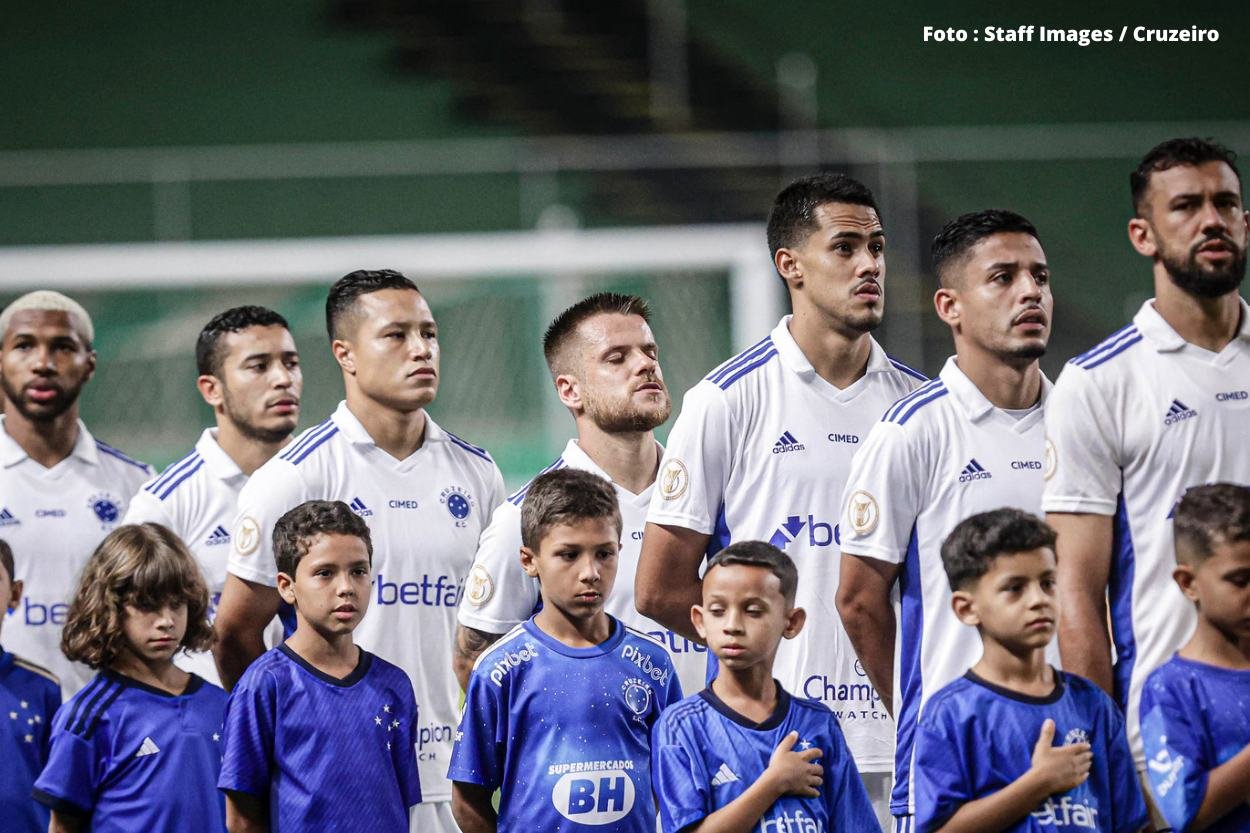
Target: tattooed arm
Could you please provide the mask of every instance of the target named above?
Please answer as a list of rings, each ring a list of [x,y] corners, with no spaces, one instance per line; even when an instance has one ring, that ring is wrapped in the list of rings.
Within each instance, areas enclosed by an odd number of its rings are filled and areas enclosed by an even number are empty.
[[[455,648],[453,656],[453,670],[462,689],[467,691],[468,682],[474,663],[481,654],[502,636],[502,634],[489,633],[461,625],[457,625]]]

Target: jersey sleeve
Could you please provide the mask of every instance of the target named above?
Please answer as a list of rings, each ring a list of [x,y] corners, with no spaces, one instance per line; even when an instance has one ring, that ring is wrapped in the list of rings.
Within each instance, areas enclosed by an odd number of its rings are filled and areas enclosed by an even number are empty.
[[[660,812],[660,829],[665,833],[676,833],[703,819],[713,811],[710,776],[699,746],[686,725],[665,714],[652,729],[651,762],[653,789]]]
[[[519,553],[521,545],[520,512],[518,507],[505,500],[495,510],[489,524],[480,537],[477,551],[467,586],[458,610],[458,621],[462,625],[488,633],[502,635],[531,616],[539,598],[537,581],[526,574],[521,567]]]
[[[825,771],[822,791],[831,831],[862,831],[866,833],[882,833],[864,784],[836,718],[831,713],[829,719],[832,748],[822,749]]]
[[[1108,412],[1104,392],[1096,387],[1090,371],[1068,364],[1050,394],[1045,409],[1048,467],[1043,494],[1043,511],[1113,515],[1116,511],[1122,477],[1118,450],[1119,444],[1113,433],[1116,422]]]
[[[1193,820],[1205,796],[1212,763],[1203,752],[1202,727],[1197,723],[1198,711],[1192,701],[1174,682],[1156,672],[1148,680],[1143,689],[1140,702],[1141,732],[1150,786],[1156,804],[1173,829],[1186,830]]]
[[[723,392],[710,383],[705,382],[693,388],[686,394],[680,414],[668,438],[648,513],[647,522],[686,528],[709,535],[714,530],[729,480],[733,449],[731,415]]]
[[[263,798],[269,795],[272,769],[275,765],[274,756],[274,742],[276,723],[278,717],[276,680],[268,673],[246,674],[232,692],[226,705],[222,741],[222,761],[217,785],[220,790],[246,793]]]
[[[308,499],[307,491],[296,466],[275,457],[254,473],[240,493],[237,516],[233,528],[231,549],[226,571],[242,579],[265,586],[275,586],[277,570],[272,542],[272,533],[278,519],[288,511]]]
[[[175,524],[174,520],[166,510],[165,503],[151,493],[141,487],[131,499],[121,523],[131,524],[155,523],[166,527],[181,535],[182,531]]]
[[[916,726],[912,790],[915,807],[915,830],[919,833],[938,830],[965,804],[978,797],[963,765],[964,759],[975,750],[966,749],[963,737],[948,710],[942,709],[940,700],[933,700]]]
[[[448,775],[448,780],[474,784],[491,789],[499,788],[502,782],[506,744],[509,737],[508,716],[502,688],[476,669],[470,679],[464,710],[456,735]]]
[[[488,488],[482,506],[486,511],[490,511],[504,503],[507,496],[507,492],[503,476],[497,464],[492,459],[490,474],[488,478]]]
[[[73,816],[89,816],[94,809],[97,795],[109,771],[109,754],[111,727],[106,721],[95,726],[94,730],[66,725],[66,713],[63,709],[54,720],[48,759],[33,788],[33,798],[53,810]]]
[[[405,674],[401,671],[398,676],[402,678],[406,700],[407,712],[412,717],[408,722],[409,738],[406,748],[393,749],[400,791],[406,806],[410,808],[422,802],[422,797],[417,756],[419,736],[420,714],[411,683]]]
[[[930,469],[924,459],[924,452],[901,425],[882,421],[873,427],[852,462],[842,500],[839,534],[842,552],[900,564],[905,557],[914,524],[920,508],[922,478],[927,476]]]

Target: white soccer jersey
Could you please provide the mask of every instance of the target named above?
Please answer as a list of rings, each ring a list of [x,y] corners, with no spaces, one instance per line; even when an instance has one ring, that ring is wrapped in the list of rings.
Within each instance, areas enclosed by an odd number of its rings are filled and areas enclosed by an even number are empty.
[[[995,407],[950,358],[937,378],[895,403],[872,429],[852,466],[842,503],[842,552],[902,565],[899,581],[900,612],[895,657],[894,704],[897,726],[894,791],[890,809],[896,815],[913,814],[910,773],[917,716],[929,696],[967,671],[981,657],[982,645],[976,630],[959,622],[950,608],[951,593],[940,555],[941,543],[957,523],[974,514],[1008,506],[1040,514],[1045,453],[1043,406],[1018,417]],[[1043,378],[1042,404],[1046,407],[1050,382]],[[1057,650],[1053,642],[1048,652],[1057,662]]]
[[[519,562],[521,542],[521,506],[530,487],[528,483],[497,507],[486,530],[482,534],[466,592],[458,613],[460,624],[489,633],[504,634],[531,616],[541,599],[537,580],[526,575]],[[634,584],[648,508],[652,497],[653,485],[636,495],[613,482],[622,517],[622,544],[615,583],[605,605],[606,611],[632,628],[644,632],[663,643],[678,671],[683,690],[689,692],[701,690],[705,682],[707,649],[667,629],[638,613],[635,605]],[[570,439],[561,455],[539,474],[565,467],[592,473],[611,481],[610,477],[581,448],[575,439]]]
[[[418,751],[423,798],[427,803],[450,800],[450,782],[445,778],[458,716],[459,687],[452,670],[455,616],[479,537],[493,507],[504,499],[503,478],[489,454],[442,429],[427,415],[424,444],[402,462],[380,449],[343,402],[329,419],[308,430],[253,474],[241,494],[227,571],[245,580],[273,586],[276,574],[271,535],[278,517],[303,502],[314,499],[343,501],[368,522],[374,543],[371,605],[353,637],[361,647],[405,669],[412,681],[421,714]]]
[[[671,433],[647,521],[713,534],[709,556],[733,541],[758,539],[773,543],[793,557],[799,571],[798,604],[807,610],[807,625],[796,639],[782,641],[773,672],[792,693],[824,702],[836,713],[861,772],[885,772],[891,768],[893,731],[889,716],[859,665],[834,605],[839,576],[839,535],[836,515],[846,475],[863,438],[889,405],[922,382],[923,376],[893,360],[873,340],[866,375],[842,391],[819,377],[790,334],[787,316],[766,339],[718,367],[687,393],[681,413]]]
[[[1188,487],[1222,481],[1250,484],[1250,309],[1243,299],[1239,334],[1218,355],[1184,341],[1146,301],[1129,326],[1068,363],[1059,378],[1047,415],[1047,432],[1054,451],[1054,472],[1045,485],[1044,507],[1047,512],[1099,514],[1113,516],[1113,540],[1109,587],[1111,622],[1116,655],[1114,674],[1116,700],[1126,714],[1130,742],[1138,761],[1142,761],[1138,708],[1142,686],[1149,673],[1170,657],[1191,635],[1197,617],[1192,604],[1183,597],[1171,577],[1175,564],[1171,517],[1177,502]]]
[[[192,452],[166,468],[161,475],[148,481],[132,498],[122,523],[157,523],[168,527],[184,541],[195,557],[206,579],[210,596],[209,617],[213,620],[224,583],[231,542],[230,530],[237,514],[239,494],[248,477],[217,443],[215,429],[205,429]],[[174,660],[182,669],[195,673],[216,685],[221,685],[211,651],[177,655]]]
[[[152,468],[95,439],[79,420],[77,440],[70,455],[49,469],[32,460],[4,428],[4,417],[0,415],[0,538],[10,544],[14,554],[16,578],[24,582],[24,595],[17,609],[5,617],[3,630],[4,648],[53,671],[60,679],[66,699],[85,685],[95,673],[84,665],[68,661],[60,651],[60,635],[80,573],[97,545],[121,520],[131,496],[152,473]]]

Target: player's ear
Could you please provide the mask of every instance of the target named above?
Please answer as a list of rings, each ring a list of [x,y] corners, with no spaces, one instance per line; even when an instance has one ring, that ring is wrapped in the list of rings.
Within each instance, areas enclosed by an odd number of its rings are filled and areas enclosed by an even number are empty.
[[[17,610],[23,594],[24,584],[22,580],[13,580],[10,586],[10,597],[7,601],[7,609],[10,614]]]
[[[97,352],[89,349],[87,359],[87,365],[88,367],[84,382],[89,381],[94,375],[97,365]]]
[[[946,324],[953,327],[959,323],[961,311],[959,306],[958,295],[953,288],[943,285],[934,293],[934,304],[938,317]]]
[[[349,375],[354,375],[356,371],[353,350],[350,342],[340,339],[333,339],[331,345],[332,355],[342,370]]]
[[[556,375],[554,381],[557,394],[562,404],[573,410],[580,410],[583,406],[579,380],[571,374],[562,373]]]
[[[197,377],[196,383],[199,391],[205,402],[214,408],[220,406],[224,400],[224,395],[222,389],[222,384],[218,378],[212,375],[206,374]]]
[[[951,607],[956,616],[963,624],[976,627],[981,623],[971,593],[963,590],[957,590],[952,593]]]
[[[1129,220],[1127,227],[1129,239],[1135,250],[1143,256],[1152,258],[1157,254],[1158,249],[1153,230],[1148,221],[1141,217],[1136,216]]]
[[[788,289],[792,291],[803,287],[803,271],[795,250],[783,247],[778,249],[774,256],[774,265],[778,273],[786,284]]]
[[[537,562],[537,554],[528,547],[522,546],[519,552],[520,561],[522,568],[529,577],[538,578]]]
[[[293,577],[283,572],[278,572],[276,576],[276,586],[280,596],[289,605],[294,605],[296,600],[293,585],[294,581]]]
[[[690,618],[695,630],[702,639],[706,642],[707,638],[707,632],[704,620],[704,612],[701,605],[696,604],[691,606],[690,614]]]
[[[804,626],[806,621],[806,611],[801,607],[794,607],[786,614],[786,626],[782,632],[782,636],[787,639],[792,639],[797,636]]]
[[[1172,574],[1174,580],[1186,598],[1195,603],[1198,601],[1198,595],[1196,587],[1196,576],[1194,568],[1190,565],[1186,564],[1178,564]]]

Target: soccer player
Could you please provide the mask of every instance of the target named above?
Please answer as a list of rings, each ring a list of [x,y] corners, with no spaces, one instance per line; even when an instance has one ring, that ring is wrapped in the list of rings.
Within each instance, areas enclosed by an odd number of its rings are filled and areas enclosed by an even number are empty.
[[[122,518],[131,495],[153,474],[150,467],[95,439],[78,417],[80,393],[95,371],[97,356],[92,347],[95,332],[89,315],[77,302],[57,292],[37,291],[19,297],[0,313],[0,386],[5,394],[0,422],[0,533],[21,556],[14,579],[24,582],[21,604],[9,615],[6,626],[7,648],[50,669],[60,680],[66,696],[77,692],[91,676],[89,668],[71,662],[60,652],[60,636],[77,577],[97,544]]]
[[[155,524],[119,526],[101,542],[83,570],[62,635],[65,654],[99,671],[96,677],[61,708],[54,717],[49,760],[34,785],[34,797],[52,810],[50,833],[146,831],[220,833],[225,823],[224,801],[215,788],[221,761],[219,743],[227,693],[172,664],[173,654],[185,649],[205,650],[213,635],[207,617],[208,591],[192,555],[170,530]]]
[[[1177,561],[1173,575],[1183,594],[1196,608],[1198,621],[1193,637],[1171,658],[1148,676],[1141,697],[1141,728],[1150,787],[1165,819],[1177,831],[1203,830],[1222,833],[1250,830],[1250,637],[1250,500],[1250,487],[1225,483],[1193,487],[1182,498],[1173,517]]]
[[[871,427],[890,404],[925,380],[888,356],[870,334],[883,320],[886,238],[870,190],[843,175],[820,175],[797,180],[778,194],[768,220],[768,243],[778,273],[788,289],[793,311],[761,342],[721,365],[687,393],[681,413],[669,437],[649,515],[638,569],[636,597],[640,612],[694,641],[689,610],[701,600],[699,571],[706,554],[715,554],[732,540],[763,539],[788,552],[800,574],[797,603],[808,611],[809,625],[799,637],[781,644],[776,662],[777,677],[794,695],[819,699],[835,711],[878,811],[885,817],[892,757],[892,725],[886,709],[858,664],[832,604],[838,583],[836,514],[850,462]]]
[[[456,819],[465,833],[533,831],[655,833],[656,811],[651,795],[650,732],[662,709],[682,698],[676,673],[662,645],[604,612],[615,582],[622,527],[617,493],[606,480],[590,472],[570,468],[544,473],[531,483],[522,506],[522,563],[527,574],[540,580],[543,608],[484,652],[473,669],[450,768]],[[496,788],[501,790],[497,814],[490,798]]]
[[[706,671],[706,649],[638,614],[634,602],[634,581],[647,513],[662,452],[652,432],[668,418],[671,408],[645,301],[637,296],[601,292],[579,301],[556,317],[544,335],[544,353],[559,396],[574,418],[577,436],[545,471],[568,467],[591,472],[611,481],[616,492],[624,524],[616,585],[605,607],[613,617],[664,642],[677,669],[684,689],[701,689]],[[456,672],[462,686],[466,686],[473,662],[484,649],[532,614],[539,599],[538,584],[520,568],[520,517],[525,487],[498,506],[478,545],[478,551],[458,617]]]
[[[199,393],[214,411],[215,428],[205,429],[191,452],[144,485],[131,500],[123,523],[157,522],[173,530],[191,549],[208,581],[210,596],[210,622],[214,619],[226,575],[226,564],[239,493],[250,475],[286,445],[297,423],[302,380],[298,354],[286,321],[277,313],[260,306],[236,307],[214,316],[200,333],[196,345]],[[179,666],[217,684],[221,681],[210,652],[176,657]]]
[[[294,608],[297,624],[292,636],[251,664],[230,695],[223,732],[223,759],[218,785],[227,795],[227,824],[231,833],[266,831],[317,831],[406,833],[410,809],[422,800],[416,761],[418,710],[406,672],[354,644],[353,633],[370,607],[372,544],[368,524],[341,501],[308,501],[281,516],[273,532],[279,594]]]
[[[0,817],[12,833],[44,833],[48,830],[49,812],[30,797],[35,780],[47,760],[52,719],[61,703],[60,683],[50,671],[17,657],[0,647]],[[0,540],[0,603],[10,612],[18,608],[22,595],[22,583],[13,579],[15,566],[12,550],[5,541]]]
[[[217,625],[219,638],[214,651],[223,680],[231,686],[250,662],[264,652],[263,632],[280,607],[271,534],[277,519],[299,504],[312,499],[342,500],[369,524],[374,544],[374,611],[355,632],[359,646],[406,670],[422,709],[418,754],[424,803],[412,814],[413,831],[454,831],[446,770],[458,716],[459,686],[450,670],[457,607],[487,513],[504,499],[503,478],[488,453],[441,428],[425,411],[438,390],[440,355],[437,324],[424,297],[407,277],[390,270],[352,272],[332,285],[326,303],[327,326],[346,389],[346,399],[329,419],[300,434],[286,449],[255,472],[241,491]]]
[[[978,638],[949,614],[950,592],[942,573],[940,544],[957,522],[973,514],[1006,505],[1039,513],[1044,463],[1043,404],[1050,386],[1038,366],[1048,341],[1053,306],[1047,261],[1035,229],[1025,218],[1008,211],[990,210],[963,215],[948,223],[932,242],[933,266],[940,283],[934,300],[938,315],[951,328],[956,350],[936,379],[895,403],[872,429],[852,464],[843,501],[841,582],[836,602],[845,628],[868,675],[897,719],[895,778],[891,809],[896,818],[912,815],[911,764],[916,717],[928,696],[961,674],[981,650]],[[901,598],[901,627],[896,618],[892,592],[896,581]],[[901,665],[895,667],[897,638]]]
[[[959,523],[941,545],[941,557],[952,593],[953,618],[977,630],[985,650],[970,670],[935,693],[924,707],[915,735],[915,830],[919,833],[1036,833],[1063,827],[1117,833],[1139,833],[1149,822],[1125,733],[1123,716],[1108,696],[1089,680],[1054,669],[1045,658],[1060,613],[1056,598],[1055,533],[1037,517],[1017,509],[1004,508],[975,515]]]
[[[703,602],[692,609],[692,623],[718,660],[717,676],[708,687],[665,711],[652,734],[653,777],[664,833],[734,831],[824,831],[830,833],[881,831],[835,716],[828,707],[814,700],[793,696],[773,678],[773,663],[780,643],[794,639],[804,626],[805,611],[795,606],[798,573],[791,558],[765,542],[745,541],[732,544],[711,558],[702,584]]]
[[[1237,295],[1246,267],[1247,220],[1232,152],[1202,139],[1174,139],[1149,150],[1130,177],[1134,216],[1128,223],[1129,239],[1139,254],[1151,259],[1155,297],[1144,302],[1131,324],[1065,365],[1046,416],[1053,472],[1047,480],[1043,502],[1048,521],[1058,534],[1059,587],[1065,611],[1058,633],[1064,668],[1093,680],[1114,697],[1127,716],[1130,741],[1141,770],[1144,766],[1138,721],[1140,690],[1147,675],[1182,646],[1195,627],[1195,613],[1173,581],[1172,509],[1188,487],[1211,482],[1250,484],[1250,456],[1245,450],[1250,413],[1250,307]]]

